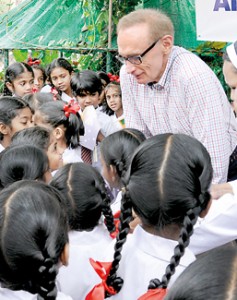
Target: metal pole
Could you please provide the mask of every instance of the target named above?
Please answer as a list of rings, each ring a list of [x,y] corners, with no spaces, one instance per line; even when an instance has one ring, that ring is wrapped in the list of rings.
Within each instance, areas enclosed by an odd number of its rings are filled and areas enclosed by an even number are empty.
[[[114,0],[109,0],[109,9],[108,26],[108,49],[112,48],[112,1]],[[111,71],[111,54],[108,50],[107,52],[107,57],[106,62],[107,60],[106,67],[106,71],[107,73]]]

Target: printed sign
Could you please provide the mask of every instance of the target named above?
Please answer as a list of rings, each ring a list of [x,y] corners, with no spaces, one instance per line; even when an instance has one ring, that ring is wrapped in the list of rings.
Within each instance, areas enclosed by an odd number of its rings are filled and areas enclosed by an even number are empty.
[[[196,20],[197,36],[197,40],[212,41],[233,42],[237,40],[237,0],[195,0],[196,12]]]

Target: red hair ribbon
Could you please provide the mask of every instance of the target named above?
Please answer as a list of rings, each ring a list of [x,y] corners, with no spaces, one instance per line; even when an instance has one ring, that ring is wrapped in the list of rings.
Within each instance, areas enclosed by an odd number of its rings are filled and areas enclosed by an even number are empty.
[[[33,94],[38,92],[39,91],[38,88],[34,87],[33,86],[32,91]]]
[[[27,61],[28,65],[32,66],[33,65],[39,65],[41,62],[41,60],[37,59],[32,59],[31,57],[27,59],[29,60]]]
[[[111,73],[109,73],[107,74],[111,82],[115,82],[119,83],[120,81],[120,79],[118,75],[114,75]]]
[[[163,288],[157,288],[155,289],[150,289],[144,294],[140,297],[139,296],[138,300],[163,300],[166,295],[167,291],[167,289]]]
[[[79,105],[76,101],[72,99],[73,100],[70,100],[68,104],[64,105],[64,108],[63,109],[65,113],[65,116],[68,118],[72,112],[73,115],[74,114],[75,114],[80,110],[80,106]]]
[[[51,87],[50,93],[53,95],[53,100],[56,101],[57,99],[58,92],[56,88],[55,87]]]
[[[102,280],[103,281],[99,284],[95,285],[93,289],[88,293],[85,299],[86,300],[104,300],[105,298],[105,292],[106,290],[109,294],[114,295],[116,294],[116,292],[113,288],[108,286],[106,283],[106,281],[111,269],[112,263],[95,261],[91,258],[90,257],[90,262],[92,266],[95,270],[96,272]]]
[[[111,233],[110,232],[110,236],[112,239],[116,238],[117,234],[119,233],[119,229],[120,221],[119,219],[121,211],[120,210],[113,215],[114,219],[115,231]]]

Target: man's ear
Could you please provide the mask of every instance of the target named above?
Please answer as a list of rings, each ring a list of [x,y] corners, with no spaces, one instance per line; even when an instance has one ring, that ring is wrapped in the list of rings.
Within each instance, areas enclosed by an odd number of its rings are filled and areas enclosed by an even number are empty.
[[[59,140],[63,138],[64,136],[64,132],[62,128],[60,127],[56,127],[53,131],[53,136],[57,139],[55,140]]]
[[[172,48],[173,44],[173,36],[169,35],[166,35],[161,38],[161,42],[163,46],[164,52],[163,50],[164,54],[169,54]]]
[[[6,86],[11,93],[14,93],[14,89],[12,83],[8,82],[6,82]]]
[[[5,124],[1,122],[0,123],[0,134],[1,132],[4,136],[5,135],[9,134],[9,126],[8,126]]]

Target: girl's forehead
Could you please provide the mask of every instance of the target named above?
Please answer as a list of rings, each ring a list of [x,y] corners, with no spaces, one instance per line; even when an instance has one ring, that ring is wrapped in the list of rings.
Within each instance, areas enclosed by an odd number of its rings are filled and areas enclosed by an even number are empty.
[[[16,117],[14,118],[23,118],[27,117],[32,118],[32,113],[29,107],[24,107],[26,108],[18,109],[16,113]]]
[[[111,87],[107,87],[105,92],[108,93],[106,92],[115,91],[117,92],[121,90],[120,89],[118,86],[109,86]]]
[[[31,72],[27,71],[26,71],[22,73],[17,76],[16,79],[20,80],[25,79],[32,79],[33,78],[33,74]]]
[[[50,74],[52,76],[53,75],[57,75],[67,73],[68,73],[70,72],[66,69],[62,67],[56,67],[54,68],[53,68]]]

